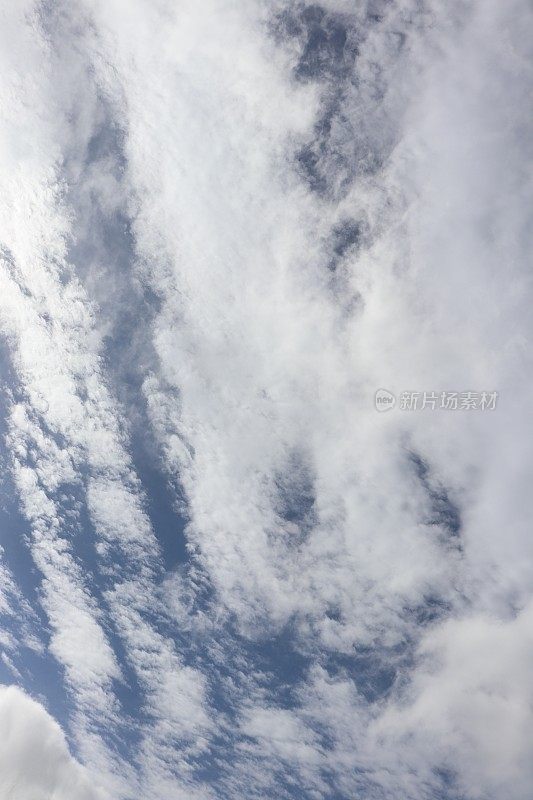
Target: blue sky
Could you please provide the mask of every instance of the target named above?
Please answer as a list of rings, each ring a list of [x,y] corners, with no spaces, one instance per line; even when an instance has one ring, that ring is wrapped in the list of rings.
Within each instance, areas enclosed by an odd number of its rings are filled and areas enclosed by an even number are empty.
[[[321,5],[289,0],[72,0],[53,3],[19,0],[1,8],[0,45],[0,800],[114,800],[530,800],[533,792],[533,578],[530,416],[531,399],[531,145],[532,14],[525,0],[438,3],[431,0],[325,0]],[[379,388],[389,393],[498,392],[494,409],[394,408],[380,414],[373,399]]]

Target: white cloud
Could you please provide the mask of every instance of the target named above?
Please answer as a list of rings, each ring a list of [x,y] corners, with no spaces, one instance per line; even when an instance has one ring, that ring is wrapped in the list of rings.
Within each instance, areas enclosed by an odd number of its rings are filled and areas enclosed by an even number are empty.
[[[189,501],[191,536],[216,587],[248,632],[252,623],[281,625],[295,613],[314,624],[324,646],[348,652],[353,644],[391,646],[419,633],[409,610],[439,597],[453,615],[465,604],[504,613],[527,600],[528,562],[517,565],[529,548],[525,535],[527,496],[504,481],[514,455],[521,453],[517,473],[532,462],[522,438],[531,394],[523,345],[530,337],[522,207],[532,201],[523,171],[528,145],[527,91],[529,46],[515,19],[528,17],[524,4],[428,7],[428,15],[415,18],[414,4],[396,4],[361,40],[356,68],[359,82],[346,88],[343,113],[364,131],[362,145],[386,163],[382,172],[362,174],[337,206],[309,192],[295,179],[287,143],[307,136],[320,109],[317,94],[286,79],[286,65],[267,49],[259,17],[229,6],[210,23],[186,5],[161,25],[156,7],[137,3],[134,21],[124,29],[120,4],[93,5],[99,31],[100,78],[107,87],[111,81],[104,59],[112,60],[119,79],[118,105],[127,131],[128,174],[138,199],[135,230],[143,274],[164,300],[153,338],[161,361],[161,380],[144,384],[171,468],[177,469]],[[435,414],[377,417],[371,406],[373,390],[382,384],[394,389],[495,389],[501,391],[503,409],[491,417]],[[342,217],[363,218],[370,227],[370,245],[331,276],[326,267],[325,238]],[[295,454],[310,476],[316,519],[300,539],[292,521],[280,517],[280,484],[291,484]],[[444,486],[463,514],[460,550],[443,523],[431,522],[431,496],[416,478],[408,450],[426,459],[436,493]],[[171,389],[168,416],[160,403],[167,384]],[[477,757],[477,780],[483,781],[483,757]],[[325,618],[328,608],[337,609],[338,621]],[[406,35],[404,51],[391,45]],[[339,131],[339,147],[351,150]]]
[[[209,723],[203,704],[203,682],[193,669],[183,665],[172,642],[152,627],[158,609],[148,580],[159,556],[157,543],[143,507],[142,489],[131,464],[125,425],[102,372],[101,341],[94,318],[95,310],[66,256],[75,225],[61,182],[60,160],[65,157],[73,171],[84,154],[95,122],[86,98],[95,97],[82,55],[68,49],[54,53],[42,33],[36,7],[29,3],[8,13],[14,40],[3,44],[10,65],[3,73],[2,96],[12,96],[18,113],[9,105],[3,129],[10,136],[1,174],[3,240],[1,318],[18,382],[14,390],[24,401],[11,404],[8,441],[13,458],[13,473],[25,516],[31,526],[31,554],[42,578],[41,598],[51,629],[49,649],[63,668],[74,701],[73,728],[80,749],[89,759],[94,753],[98,760],[90,765],[110,787],[117,784],[117,771],[128,779],[127,766],[111,754],[102,754],[94,735],[118,735],[125,722],[115,685],[125,679],[114,650],[111,626],[123,641],[127,661],[147,695],[148,723],[140,735],[149,741],[156,761],[168,758],[168,736],[194,735]],[[96,534],[95,557],[103,574],[121,576],[101,606],[94,585],[98,572],[81,566],[76,539],[84,503]],[[52,42],[66,32],[60,17],[48,20],[61,26],[52,35]],[[77,114],[85,122],[72,130],[68,118]],[[86,82],[79,97],[72,77]],[[164,726],[170,724],[157,739],[153,727]],[[145,778],[147,798],[153,776]],[[29,43],[28,56],[21,57],[25,43]],[[91,530],[85,525],[83,537],[92,537]],[[22,69],[28,57],[33,70]],[[120,797],[127,791],[121,783]]]
[[[56,800],[105,800],[105,795],[86,771],[70,754],[61,728],[43,707],[14,686],[1,686],[0,691],[0,795],[11,800],[41,800],[44,796]]]
[[[370,738],[380,750],[403,755],[417,770],[429,763],[437,763],[457,774],[459,788],[468,797],[497,797],[504,793],[520,799],[529,797],[533,778],[533,722],[531,712],[533,685],[529,667],[533,653],[530,604],[515,619],[503,620],[472,615],[460,620],[450,620],[425,638],[421,654],[423,658],[412,682],[406,702],[389,708],[370,730]]]
[[[149,415],[170,475],[186,494],[188,543],[221,608],[206,607],[198,636],[219,635],[211,649],[230,647],[221,630],[230,618],[250,640],[293,624],[296,644],[315,666],[297,688],[294,710],[262,697],[260,676],[230,675],[241,725],[237,779],[276,793],[262,759],[275,766],[296,762],[308,791],[326,792],[320,773],[327,731],[331,780],[346,796],[364,786],[370,797],[422,798],[435,788],[443,768],[466,796],[525,800],[531,784],[529,642],[531,591],[531,445],[526,434],[531,403],[530,177],[531,16],[523,0],[439,4],[410,2],[351,4],[329,0],[323,6],[350,28],[354,53],[341,76],[302,80],[292,71],[303,52],[308,21],[300,4],[265,4],[79,0],[50,15],[46,37],[35,4],[26,1],[6,14],[1,131],[2,322],[23,398],[11,405],[9,438],[14,475],[32,535],[32,556],[43,577],[43,603],[52,631],[51,650],[64,669],[75,698],[80,751],[95,766],[148,797],[211,795],[194,774],[195,761],[228,727],[210,706],[209,668],[189,664],[161,620],[194,635],[186,605],[196,593],[186,574],[164,583],[166,593],[181,592],[163,609],[157,584],[165,576],[159,547],[130,451],[129,426],[113,393],[102,333],[113,328],[89,292],[104,297],[115,266],[89,263],[86,286],[67,256],[72,238],[87,234],[87,220],[76,221],[71,208],[129,211],[136,248],[135,279],[155,297],[153,323],[135,333],[156,356],[147,373],[138,365]],[[498,390],[501,403],[496,413],[374,412],[373,393],[380,385],[391,390]],[[116,686],[126,667],[136,676],[143,715],[138,757],[131,771],[116,761],[90,727],[99,714],[120,725]],[[102,123],[102,98],[124,140],[120,178],[109,178],[111,156],[86,170],[87,145]],[[376,703],[365,696],[356,667],[329,674],[326,663],[366,654],[400,674]],[[97,573],[106,577],[103,596],[92,596],[93,578],[80,567],[72,538],[80,508],[88,510]],[[273,14],[293,11],[296,34],[281,42],[273,36]],[[349,223],[362,241],[335,243]],[[437,609],[442,616],[424,628],[419,617]],[[113,636],[124,650],[124,666],[119,663]],[[451,508],[462,528],[450,530]]]

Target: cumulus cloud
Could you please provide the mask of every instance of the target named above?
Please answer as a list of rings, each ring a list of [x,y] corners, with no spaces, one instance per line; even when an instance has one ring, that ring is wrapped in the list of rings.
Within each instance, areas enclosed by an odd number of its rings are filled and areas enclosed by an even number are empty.
[[[375,741],[384,742],[390,736],[394,744],[389,751],[399,753],[405,749],[422,764],[440,760],[443,768],[449,770],[456,776],[459,789],[468,796],[497,796],[512,785],[513,796],[524,799],[530,795],[532,779],[532,728],[531,707],[532,687],[528,667],[532,658],[531,609],[530,604],[511,621],[472,615],[460,620],[450,620],[426,636],[421,649],[422,660],[409,689],[409,697],[405,704],[391,705],[371,730]]]
[[[33,700],[14,686],[1,686],[0,691],[0,792],[3,797],[15,800],[38,800],[44,797],[52,797],[58,800],[105,800],[106,795],[100,790],[84,769],[70,753],[61,728],[40,703]]]

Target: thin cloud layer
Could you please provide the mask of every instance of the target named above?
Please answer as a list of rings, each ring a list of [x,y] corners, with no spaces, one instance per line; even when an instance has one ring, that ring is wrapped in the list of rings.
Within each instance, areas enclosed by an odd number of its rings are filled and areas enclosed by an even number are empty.
[[[525,0],[438,4],[430,1],[241,3],[93,0],[48,4],[25,0],[1,12],[0,319],[2,334],[4,480],[0,549],[0,679],[45,700],[49,713],[14,686],[0,691],[6,797],[132,798],[316,798],[529,800],[533,784],[531,472],[533,453],[527,434],[533,387],[530,375],[531,86],[533,18]],[[498,392],[494,410],[404,409],[403,395]],[[373,397],[379,388],[395,394],[396,407],[378,414]]]

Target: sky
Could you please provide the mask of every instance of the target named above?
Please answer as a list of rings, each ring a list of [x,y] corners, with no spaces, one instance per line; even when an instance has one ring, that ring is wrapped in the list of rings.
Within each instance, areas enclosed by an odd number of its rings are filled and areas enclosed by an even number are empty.
[[[531,800],[533,793],[533,439],[530,434],[533,399],[533,224],[533,9],[527,0],[157,0],[2,0],[0,12],[0,800]]]

